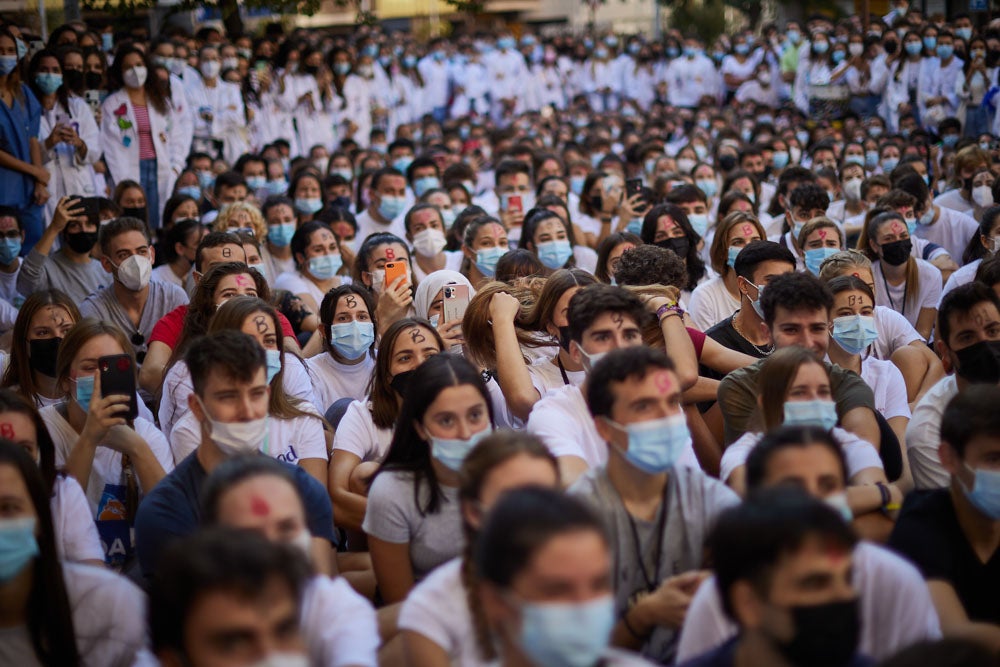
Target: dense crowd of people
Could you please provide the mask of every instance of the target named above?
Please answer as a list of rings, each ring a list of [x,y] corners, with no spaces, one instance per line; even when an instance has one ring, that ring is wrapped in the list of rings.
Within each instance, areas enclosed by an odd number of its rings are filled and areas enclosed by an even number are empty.
[[[7,20],[0,28],[0,665],[558,667],[665,664],[689,667],[995,666],[1000,644],[1000,23],[930,16],[895,0],[886,17],[791,20],[722,36],[708,45],[693,35],[539,34],[503,30],[433,39],[361,26],[349,35],[266,26],[256,35],[227,35],[218,29],[113,32],[70,21],[43,39]]]

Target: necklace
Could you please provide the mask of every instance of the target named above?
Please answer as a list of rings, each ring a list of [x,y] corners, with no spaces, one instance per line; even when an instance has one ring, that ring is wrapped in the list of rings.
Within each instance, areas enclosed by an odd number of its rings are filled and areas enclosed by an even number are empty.
[[[768,357],[774,350],[773,342],[768,348],[762,348],[753,343],[740,329],[737,323],[737,317],[740,311],[736,311],[731,317],[731,324],[735,332],[743,338],[748,343],[763,357]]]

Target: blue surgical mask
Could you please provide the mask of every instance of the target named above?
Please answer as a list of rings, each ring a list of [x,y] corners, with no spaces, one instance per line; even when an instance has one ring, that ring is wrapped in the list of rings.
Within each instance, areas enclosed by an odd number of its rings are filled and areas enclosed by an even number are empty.
[[[248,264],[248,268],[252,269],[258,272],[262,277],[266,278],[266,269],[263,263],[257,264]]]
[[[689,214],[688,218],[691,225],[698,236],[704,239],[708,230],[709,222],[708,215],[704,213],[700,214]]]
[[[737,257],[744,247],[741,246],[731,246],[728,248],[727,263],[729,267],[735,267],[735,262]]]
[[[585,185],[586,176],[576,175],[571,175],[569,181],[570,191],[579,196],[582,194],[584,183]]]
[[[271,195],[282,195],[286,193],[288,188],[289,183],[286,179],[282,178],[281,179],[271,180],[267,181],[265,190]]]
[[[0,240],[0,264],[6,265],[12,263],[17,258],[20,253],[22,245],[20,238],[4,238]]]
[[[311,215],[320,211],[323,207],[323,203],[321,198],[311,198],[297,197],[294,201],[295,208],[302,213]]]
[[[784,426],[816,426],[828,431],[837,424],[838,419],[835,401],[819,399],[806,401],[788,401],[784,403]]]
[[[820,267],[825,259],[840,252],[839,248],[821,247],[823,248],[807,249],[804,254],[806,268],[813,274],[818,276],[820,271]]]
[[[533,664],[548,667],[589,667],[597,663],[606,649],[615,623],[614,598],[610,594],[585,602],[534,603],[524,602],[520,604],[521,625],[520,640],[521,648]]]
[[[0,74],[5,76],[9,74],[17,67],[18,59],[16,56],[0,56]]]
[[[937,54],[940,59],[946,60],[952,56],[954,52],[954,48],[950,45],[946,45],[942,44],[937,46]]]
[[[62,86],[63,80],[62,74],[46,72],[41,72],[36,74],[35,79],[36,84],[43,94],[49,95],[54,93]]]
[[[75,384],[75,393],[74,397],[79,406],[86,412],[89,408],[94,389],[94,376],[82,376],[74,380]]]
[[[777,151],[773,153],[772,159],[773,167],[776,169],[784,169],[788,165],[790,157],[789,153],[786,151]]]
[[[281,358],[281,354],[280,350],[266,350],[266,372],[267,382],[269,385],[274,378],[281,369],[282,365]]]
[[[710,198],[715,196],[718,190],[718,183],[713,179],[700,179],[695,182],[697,186],[705,195]]]
[[[404,197],[399,197],[382,194],[378,210],[379,214],[386,220],[392,220],[402,214],[406,206],[406,201]]]
[[[197,175],[201,189],[204,190],[210,189],[214,185],[215,179],[215,175],[210,171],[198,171]]]
[[[270,243],[277,247],[285,247],[289,246],[296,229],[295,223],[283,223],[269,226],[267,237]]]
[[[188,196],[196,200],[200,200],[202,196],[202,189],[198,186],[184,186],[177,189],[177,195],[183,195]]]
[[[973,469],[966,464],[966,468],[974,474],[974,481],[972,490],[965,487],[964,481],[962,485],[967,498],[978,510],[994,521],[1000,520],[1000,471],[981,469]]]
[[[495,247],[478,249],[475,263],[478,270],[487,278],[494,278],[496,270],[496,265],[500,257],[508,252],[508,248],[498,247]]]
[[[879,159],[878,151],[874,150],[870,150],[865,152],[865,168],[872,169],[878,165],[878,157]]]
[[[923,43],[924,47],[928,50],[934,50],[936,47],[937,41],[936,37],[925,36],[923,39]]]
[[[898,158],[886,158],[882,160],[882,168],[883,172],[887,174],[896,168],[899,162]]]
[[[402,156],[393,161],[392,166],[393,167],[405,175],[406,171],[414,159],[412,156]]]
[[[264,189],[267,185],[267,181],[266,177],[262,176],[251,176],[246,179],[247,187],[251,190],[255,191]]]
[[[642,230],[643,222],[643,218],[633,218],[627,223],[625,231],[636,235],[640,235]]]
[[[555,270],[563,267],[568,259],[573,255],[573,251],[569,241],[565,239],[539,243],[537,247],[537,255],[542,264],[548,268]]]
[[[413,187],[414,194],[418,197],[420,197],[429,190],[440,187],[440,180],[435,176],[425,176],[414,180]]]
[[[907,42],[904,47],[908,55],[914,56],[920,54],[923,48],[922,44],[919,42]]]
[[[757,289],[757,298],[751,301],[751,306],[761,320],[765,320],[764,313],[760,301],[765,285],[754,285]],[[748,283],[752,285],[754,283]]]
[[[354,320],[349,322],[330,325],[330,344],[341,356],[348,360],[354,360],[364,355],[370,348],[375,339],[374,326],[372,322]]]
[[[24,518],[0,519],[0,584],[4,584],[12,579],[25,569],[32,559],[39,554],[39,549],[35,535],[36,520],[33,516]]]
[[[666,417],[625,425],[621,425],[608,419],[608,423],[626,433],[628,437],[628,445],[623,457],[632,465],[649,474],[660,474],[671,468],[691,442],[691,437],[684,413],[680,413]]]
[[[851,315],[834,318],[833,323],[832,338],[849,354],[860,354],[870,346],[878,337],[874,316]]]
[[[308,261],[308,268],[310,273],[316,278],[320,280],[327,280],[334,277],[341,268],[343,263],[342,258],[340,254],[330,254],[311,257]]]
[[[454,222],[457,217],[458,213],[454,208],[449,209],[441,209],[441,214],[443,223],[446,230],[451,228],[453,226]]]
[[[437,438],[430,435],[431,455],[450,470],[457,472],[460,468],[465,458],[478,442],[491,433],[491,429],[487,428],[473,435],[468,440]]]

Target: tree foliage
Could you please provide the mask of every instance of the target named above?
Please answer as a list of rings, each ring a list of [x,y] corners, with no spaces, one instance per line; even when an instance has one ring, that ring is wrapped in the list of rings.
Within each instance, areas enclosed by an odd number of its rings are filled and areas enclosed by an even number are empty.
[[[719,35],[726,30],[723,0],[705,0],[701,2],[696,2],[692,0],[680,0],[669,5],[672,9],[670,19],[671,26],[677,29],[683,34],[696,34],[704,44],[709,45],[713,43]]]

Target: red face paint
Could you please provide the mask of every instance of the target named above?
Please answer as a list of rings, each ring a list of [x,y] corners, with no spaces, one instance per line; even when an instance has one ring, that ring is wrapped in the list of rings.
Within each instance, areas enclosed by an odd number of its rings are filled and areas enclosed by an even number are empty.
[[[667,371],[662,371],[655,374],[654,379],[654,383],[658,391],[662,394],[667,394],[672,388],[672,383],[670,375]]]
[[[266,500],[257,496],[252,496],[251,501],[251,511],[256,516],[266,516],[270,513],[270,509]]]
[[[752,236],[754,229],[752,225],[748,224],[744,224],[742,227],[742,232],[744,237],[749,238]]]
[[[249,277],[244,274],[236,274],[235,277],[236,282],[239,287],[244,287],[250,283]]]
[[[15,431],[12,424],[8,423],[0,423],[0,437],[10,440],[16,440],[16,436]]]
[[[826,229],[822,229],[818,231],[821,240],[825,240],[827,236],[827,231]]]

